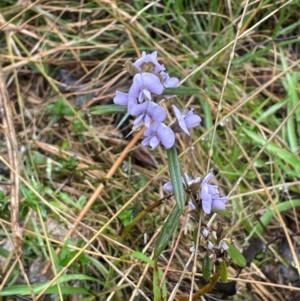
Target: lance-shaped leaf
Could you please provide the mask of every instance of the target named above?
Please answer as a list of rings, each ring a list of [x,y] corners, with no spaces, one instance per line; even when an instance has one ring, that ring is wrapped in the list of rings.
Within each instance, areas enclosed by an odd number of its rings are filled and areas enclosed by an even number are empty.
[[[191,95],[198,95],[205,92],[203,90],[198,88],[184,87],[174,87],[170,88],[165,88],[162,94],[165,95],[179,95],[177,96],[184,95],[182,96]]]
[[[115,104],[112,104],[108,105],[101,105],[95,106],[89,110],[90,114],[95,115],[109,114],[124,113],[124,115],[127,111],[127,106],[124,106]]]
[[[202,262],[202,273],[205,280],[208,281],[210,279],[211,275],[211,261],[208,254],[206,254],[203,259]]]
[[[228,241],[226,239],[226,243],[228,247],[228,249],[226,250],[228,254],[232,259],[235,263],[241,267],[245,267],[246,265],[246,259],[244,257],[236,247]]]
[[[159,235],[155,246],[154,255],[155,258],[158,258],[159,256],[165,248],[174,232],[176,229],[182,211],[179,207],[177,204],[169,216],[167,220],[164,224]]]
[[[228,273],[226,263],[227,262],[223,261],[220,264],[220,278],[223,282],[227,282],[228,277]]]
[[[184,195],[183,185],[179,159],[178,158],[177,151],[175,146],[174,146],[167,150],[169,169],[169,170],[174,193],[177,203],[178,207],[179,206],[180,210],[183,210],[185,202]]]

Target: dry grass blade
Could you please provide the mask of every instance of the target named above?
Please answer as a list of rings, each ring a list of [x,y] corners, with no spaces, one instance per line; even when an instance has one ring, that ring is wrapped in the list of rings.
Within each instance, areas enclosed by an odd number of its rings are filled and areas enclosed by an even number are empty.
[[[10,182],[11,188],[10,195],[11,217],[12,229],[14,237],[14,245],[17,255],[20,255],[22,252],[22,228],[19,223],[19,206],[20,198],[19,200],[20,182],[18,176],[20,172],[20,165],[18,157],[18,146],[17,139],[14,126],[13,116],[11,110],[11,103],[8,94],[6,86],[6,81],[3,74],[2,70],[2,66],[0,66],[0,107],[2,118],[2,130],[5,136],[8,155],[10,165],[9,168],[15,171],[10,173]]]

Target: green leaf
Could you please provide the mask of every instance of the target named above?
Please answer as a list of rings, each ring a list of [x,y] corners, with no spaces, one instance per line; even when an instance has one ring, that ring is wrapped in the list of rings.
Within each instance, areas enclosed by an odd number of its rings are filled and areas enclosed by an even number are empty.
[[[223,282],[227,282],[228,277],[228,273],[226,263],[227,262],[223,261],[220,264],[220,278]]]
[[[198,88],[184,87],[177,87],[173,88],[167,88],[163,91],[163,95],[178,95],[178,96],[193,95],[202,94],[203,92],[203,90]]]
[[[295,169],[296,169],[300,170],[300,162],[299,157],[287,150],[275,145],[274,143],[269,143],[266,147],[266,150],[272,155],[279,158],[288,163]],[[267,142],[267,140],[256,134],[244,128],[243,127],[243,131],[253,140],[257,143],[262,146],[265,146]]]
[[[260,218],[260,222],[256,224],[254,228],[250,229],[252,230],[249,235],[249,237],[255,236],[258,233],[262,234],[264,229],[269,223],[272,218],[275,214],[275,208],[271,204],[266,210],[262,217]],[[277,210],[280,212],[288,210],[294,208],[299,208],[300,206],[300,199],[295,199],[293,200],[284,202],[276,204]]]
[[[154,258],[158,258],[162,252],[165,248],[174,232],[178,224],[179,219],[182,212],[182,211],[177,204],[169,216],[167,220],[164,224],[159,235],[155,246],[154,253]]]
[[[184,195],[183,185],[179,159],[178,158],[177,151],[175,146],[173,146],[173,147],[167,150],[167,155],[168,159],[169,169],[171,180],[173,187],[174,194],[177,202],[178,207],[179,205],[180,210],[183,210],[185,202]]]
[[[241,267],[245,267],[246,265],[246,259],[244,257],[236,247],[227,240],[224,240],[226,243],[228,247],[227,252],[234,262]]]
[[[94,115],[111,114],[122,113],[126,113],[127,111],[127,106],[112,104],[110,105],[103,105],[95,106],[89,110],[90,114]]]
[[[145,263],[149,264],[153,269],[153,266],[154,264],[152,259],[151,259],[146,255],[138,251],[134,251],[134,252],[126,254],[120,257],[123,258],[121,259],[128,257],[133,257],[145,262]]]
[[[17,285],[3,288],[0,292],[0,296],[6,296],[27,295],[31,295],[32,291],[36,294],[40,293],[45,287],[47,287],[50,281],[40,284],[30,286],[32,290],[31,292],[29,285]],[[69,275],[64,275],[58,278],[56,282],[52,283],[52,285],[46,290],[46,294],[52,294],[58,292],[57,287],[57,282],[61,283],[73,280],[85,280],[89,281],[100,282],[98,279],[81,274],[71,274]],[[61,286],[61,290],[63,294],[89,294],[85,289],[72,286],[73,287],[65,286]]]
[[[206,281],[210,281],[209,280],[211,276],[211,261],[208,254],[206,254],[202,261],[202,272],[203,276]]]

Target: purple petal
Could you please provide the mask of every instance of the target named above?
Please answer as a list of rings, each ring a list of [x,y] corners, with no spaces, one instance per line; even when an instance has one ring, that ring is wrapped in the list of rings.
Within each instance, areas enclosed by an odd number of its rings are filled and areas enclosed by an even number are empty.
[[[151,124],[151,118],[148,116],[150,115],[144,114],[144,123],[147,128],[149,128]]]
[[[149,102],[147,101],[140,104],[137,104],[133,107],[132,108],[130,114],[133,116],[138,116],[143,114],[148,111],[147,110]]]
[[[176,87],[178,85],[179,81],[179,79],[175,77],[171,77],[173,78],[169,78],[166,80],[164,82],[165,87]]]
[[[225,205],[228,200],[228,197],[219,197],[215,199],[213,199],[212,206],[213,207],[220,210],[224,210],[225,209]]]
[[[208,228],[204,227],[206,228],[203,228],[202,232],[201,232],[204,237],[207,238],[208,237],[210,232]]]
[[[115,104],[122,105],[128,105],[128,93],[120,92],[121,91],[116,91],[116,95],[113,100]]]
[[[191,176],[190,178],[189,175],[186,173],[184,173],[184,177],[182,177],[182,182],[183,184],[187,183],[189,186],[189,184],[192,180]]]
[[[151,122],[151,118],[155,121],[162,122],[166,117],[166,113],[165,109],[161,106],[151,101],[145,101],[144,103],[134,105],[129,113],[134,116],[140,116],[135,120],[134,125],[138,125],[142,123],[144,121],[146,127],[149,127]]]
[[[186,124],[182,114],[180,110],[174,105],[172,105],[175,115],[178,121],[180,127],[186,134],[190,135],[187,126],[186,128]]]
[[[162,122],[157,129],[157,136],[160,141],[164,146],[166,149],[170,148],[174,145],[175,141],[175,135],[172,129],[164,124]]]
[[[203,210],[206,214],[210,214],[211,210],[211,202],[209,201],[203,201],[202,199],[202,206]]]
[[[132,110],[134,107],[135,109],[135,107],[137,104],[136,98],[133,97],[129,95],[128,100],[128,107],[127,111],[130,115]]]
[[[168,182],[163,185],[163,190],[166,192],[173,193],[173,186],[171,182]]]
[[[152,150],[153,150],[158,146],[160,142],[156,136],[154,136],[150,139],[150,143],[149,144]]]
[[[157,52],[155,51],[150,54],[145,54],[147,53],[143,51],[142,53],[142,57],[135,61],[133,64],[140,72],[142,71],[141,67],[143,63],[147,63],[150,62],[154,64],[154,72],[157,73],[161,72],[161,71],[165,70],[164,66],[158,63],[157,58]]]
[[[186,116],[185,119],[185,123],[187,127],[188,128],[195,127],[199,125],[201,121],[201,117],[197,115],[193,114],[194,115]]]
[[[155,134],[159,125],[160,124],[155,122],[151,124],[149,128],[147,128],[144,132],[144,136],[149,137],[147,136],[151,136]]]
[[[142,141],[142,145],[149,145],[153,148],[152,149],[156,148],[159,143],[161,143],[167,148],[169,148],[173,146],[175,142],[175,135],[173,131],[169,127],[162,123],[158,122],[153,122],[144,132],[144,136],[149,138],[147,138]]]
[[[153,51],[150,55],[154,60],[157,60],[157,51]]]
[[[141,141],[141,144],[144,146],[149,146],[150,145],[150,141],[152,137],[153,136],[148,136],[150,137],[147,137]]]
[[[218,194],[219,190],[218,191],[218,186],[209,184],[206,184],[208,188],[208,193],[212,195]]]
[[[188,205],[189,211],[195,210],[196,208],[196,206],[191,202],[189,202]]]
[[[135,126],[139,126],[143,123],[144,119],[144,115],[141,115],[139,116],[135,119],[133,123]]]
[[[141,102],[149,100],[151,100],[151,92],[159,95],[163,93],[164,87],[157,76],[153,74],[145,72],[146,73],[136,74],[133,78],[133,83],[129,90],[129,97],[131,97],[136,100],[137,99]]]
[[[164,121],[166,117],[166,113],[165,109],[161,106],[153,102],[150,102],[148,106],[147,112],[148,110],[148,115],[152,117],[154,121],[160,122]]]
[[[148,88],[149,91],[158,95],[161,95],[164,89],[164,87],[160,81],[159,77],[151,73],[148,73],[146,72],[141,74],[142,78],[143,85]]]
[[[163,71],[159,74],[162,76],[164,85],[166,86],[164,87],[176,87],[178,85],[179,81],[179,79],[175,77],[170,77],[169,74]]]
[[[220,210],[224,210],[225,209],[225,205],[224,202],[223,202],[219,199],[215,199],[217,200],[213,200],[212,205],[212,207]]]
[[[214,177],[213,173],[210,173],[204,177],[203,182],[203,183],[207,183],[206,184]]]
[[[139,101],[141,102],[145,100],[145,99],[148,100],[152,100],[152,96],[150,91],[146,89],[143,89],[140,94],[139,97]]]
[[[206,184],[204,183],[202,183],[201,191],[200,192],[200,196],[202,200],[202,207],[205,213],[208,214],[211,212],[212,202],[212,198],[208,191],[208,188]]]
[[[223,240],[220,245],[220,248],[226,251],[229,247],[228,246]]]

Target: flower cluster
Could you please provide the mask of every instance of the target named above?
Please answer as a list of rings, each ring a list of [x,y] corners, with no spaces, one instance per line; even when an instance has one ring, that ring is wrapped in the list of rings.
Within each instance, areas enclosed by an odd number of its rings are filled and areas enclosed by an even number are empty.
[[[203,210],[206,214],[210,214],[213,207],[219,210],[225,210],[225,205],[228,200],[228,196],[220,197],[219,189],[217,185],[208,184],[214,175],[210,173],[201,181],[200,177],[194,178],[196,179],[191,179],[186,173],[184,178],[186,179],[182,178],[182,182],[183,182],[186,189],[189,188],[193,191],[197,190],[199,197],[201,200]],[[173,192],[173,187],[171,182],[167,182],[163,187],[164,191],[169,192],[169,193]],[[193,204],[190,204],[191,209]]]
[[[127,106],[127,113],[137,118],[133,121],[134,128],[138,128],[143,125],[147,126],[144,132],[145,137],[141,145],[150,146],[153,150],[161,143],[167,149],[172,147],[175,142],[175,132],[182,131],[189,135],[188,129],[192,127],[198,126],[201,121],[200,116],[194,114],[194,108],[188,111],[179,109],[174,105],[172,106],[176,117],[176,122],[171,127],[164,124],[167,114],[165,108],[155,101],[158,97],[157,96],[162,95],[165,88],[176,87],[179,82],[178,78],[172,77],[165,71],[165,67],[157,61],[157,51],[150,54],[143,52],[141,57],[133,63],[128,62],[125,66],[128,71],[133,77],[133,82],[128,93],[117,91],[114,99],[114,103],[120,105]],[[166,99],[172,96],[165,96]]]

